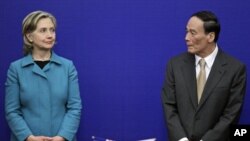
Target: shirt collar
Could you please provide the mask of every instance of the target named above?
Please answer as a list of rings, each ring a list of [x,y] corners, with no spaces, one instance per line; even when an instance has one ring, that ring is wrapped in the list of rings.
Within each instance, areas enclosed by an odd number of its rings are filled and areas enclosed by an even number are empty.
[[[212,66],[218,52],[218,47],[216,43],[216,46],[214,50],[211,54],[204,58],[206,62],[206,66],[211,69]],[[196,55],[195,56],[195,65],[197,66],[199,62],[199,60],[202,58],[200,56]]]

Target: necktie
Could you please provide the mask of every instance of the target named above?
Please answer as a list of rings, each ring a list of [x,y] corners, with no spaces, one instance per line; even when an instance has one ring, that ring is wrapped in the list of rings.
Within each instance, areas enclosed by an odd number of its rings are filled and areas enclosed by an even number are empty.
[[[204,58],[200,59],[199,63],[200,67],[200,71],[197,79],[197,89],[198,103],[200,102],[200,99],[202,95],[203,91],[206,81],[206,74],[205,67],[206,63],[204,59],[202,59]]]

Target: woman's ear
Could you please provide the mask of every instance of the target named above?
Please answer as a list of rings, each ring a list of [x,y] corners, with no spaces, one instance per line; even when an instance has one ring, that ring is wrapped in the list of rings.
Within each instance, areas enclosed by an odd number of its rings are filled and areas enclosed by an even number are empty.
[[[30,33],[28,33],[25,35],[29,42],[33,42],[32,34]]]

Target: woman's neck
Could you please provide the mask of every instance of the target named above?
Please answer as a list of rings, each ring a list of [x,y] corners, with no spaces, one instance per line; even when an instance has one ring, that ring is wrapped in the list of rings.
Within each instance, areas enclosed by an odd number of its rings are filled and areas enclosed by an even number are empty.
[[[32,54],[33,60],[38,61],[46,61],[50,60],[51,56],[51,51],[33,51]]]

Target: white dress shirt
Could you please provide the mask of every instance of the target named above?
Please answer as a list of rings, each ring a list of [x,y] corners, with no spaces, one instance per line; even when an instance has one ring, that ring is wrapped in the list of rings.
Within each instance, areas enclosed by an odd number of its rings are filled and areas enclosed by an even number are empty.
[[[208,77],[210,72],[215,59],[218,52],[218,49],[217,44],[214,50],[211,54],[204,58],[206,63],[205,67],[206,75],[206,80]],[[199,63],[200,59],[202,59],[200,56],[196,55],[195,56],[196,73],[196,78],[198,78],[198,75],[200,71],[200,67]]]

